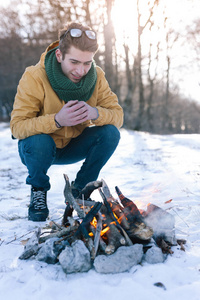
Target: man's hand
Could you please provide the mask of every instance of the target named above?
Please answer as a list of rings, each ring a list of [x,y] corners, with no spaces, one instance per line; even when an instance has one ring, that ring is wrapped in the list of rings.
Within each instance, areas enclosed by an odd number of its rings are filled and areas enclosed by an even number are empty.
[[[98,117],[98,112],[96,108],[92,107],[85,102],[76,100],[71,100],[63,106],[63,107],[55,116],[56,121],[62,126],[74,126],[88,120],[95,119]]]

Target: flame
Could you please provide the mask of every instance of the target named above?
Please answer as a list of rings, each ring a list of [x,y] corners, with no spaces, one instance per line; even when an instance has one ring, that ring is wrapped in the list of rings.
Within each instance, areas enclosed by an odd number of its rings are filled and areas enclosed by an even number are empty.
[[[101,229],[101,234],[100,235],[102,236],[111,228],[108,226],[106,227],[102,230]]]
[[[96,217],[93,217],[93,220],[89,223],[96,228],[97,224],[97,220]]]
[[[104,227],[101,231],[100,235],[102,236],[110,229],[108,225],[104,224]],[[95,229],[97,226],[97,220],[95,216],[92,221],[90,223]],[[91,232],[90,231],[89,236],[93,237],[95,235]],[[112,224],[117,224],[114,222],[112,222]],[[105,218],[105,215],[104,216]]]

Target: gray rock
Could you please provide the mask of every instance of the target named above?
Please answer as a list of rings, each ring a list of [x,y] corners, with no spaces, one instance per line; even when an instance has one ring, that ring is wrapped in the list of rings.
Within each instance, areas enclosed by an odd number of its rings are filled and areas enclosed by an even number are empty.
[[[57,238],[53,238],[49,239],[42,245],[37,254],[36,259],[40,261],[43,261],[50,264],[54,264],[58,261],[56,253],[54,251],[54,242],[59,239]]]
[[[176,245],[175,228],[175,217],[161,208],[156,206],[150,203],[149,208],[151,207],[155,209],[148,213],[147,217],[145,217],[145,223],[153,229],[154,233],[153,237],[155,240],[159,237],[162,237],[165,241],[170,243],[172,245]]]
[[[36,259],[40,261],[43,261],[50,264],[54,264],[58,262],[58,256],[61,252],[61,251],[65,249],[66,245],[68,245],[70,244],[66,241],[64,241],[57,243],[54,242],[59,241],[59,238],[55,237],[56,238],[51,238],[46,241],[41,247],[38,252]]]
[[[164,262],[166,257],[162,252],[162,250],[158,247],[154,246],[147,250],[147,251],[144,256],[144,260],[150,264],[162,263]]]
[[[132,267],[137,264],[141,262],[143,255],[143,245],[139,244],[136,244],[132,246],[123,246],[117,249],[117,251],[113,254],[108,256],[104,255],[100,255],[95,258],[94,263],[95,270],[99,273],[119,273],[127,271]]]
[[[71,273],[82,272],[86,272],[91,269],[91,262],[90,253],[88,249],[86,247],[83,241],[79,240],[77,240],[70,246],[66,246],[66,247],[61,253],[59,257],[59,261],[65,273],[69,274]]]

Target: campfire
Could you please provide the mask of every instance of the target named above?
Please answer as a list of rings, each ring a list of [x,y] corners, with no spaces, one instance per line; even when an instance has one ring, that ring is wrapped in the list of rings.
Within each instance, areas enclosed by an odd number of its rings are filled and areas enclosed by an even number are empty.
[[[104,273],[122,272],[127,270],[134,265],[139,263],[144,259],[149,263],[163,262],[168,254],[173,254],[171,246],[179,244],[182,251],[184,248],[185,240],[176,240],[175,233],[175,219],[172,215],[154,204],[149,204],[146,210],[139,210],[133,201],[125,197],[117,186],[115,188],[118,198],[113,197],[108,186],[104,180],[91,182],[86,185],[81,192],[81,198],[75,199],[72,194],[68,176],[64,173],[65,183],[64,194],[66,206],[61,225],[59,225],[54,222],[50,232],[43,231],[39,228],[27,242],[23,254],[18,258],[25,259],[32,257],[48,263],[60,263],[66,273],[79,272],[87,271],[94,266],[96,271]],[[99,191],[102,201],[95,201],[92,194],[95,190]]]

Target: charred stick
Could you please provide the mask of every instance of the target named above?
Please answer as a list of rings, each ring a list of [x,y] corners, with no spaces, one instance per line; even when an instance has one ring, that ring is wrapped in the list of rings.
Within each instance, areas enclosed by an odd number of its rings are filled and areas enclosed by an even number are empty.
[[[186,244],[186,240],[182,239],[177,239],[178,246],[179,244],[180,246],[180,250],[185,251],[184,243],[185,244]]]
[[[162,237],[160,237],[156,239],[156,243],[158,246],[159,247],[160,247],[163,253],[172,254],[173,254],[173,251],[172,251],[170,246],[166,243]]]
[[[106,196],[104,194],[101,189],[100,187],[99,190],[99,191],[102,198],[105,206],[109,215],[113,221],[115,221],[117,226],[119,225],[120,227],[120,225],[117,219],[114,215],[109,203],[107,200]]]
[[[88,235],[90,223],[93,219],[94,217],[99,211],[102,205],[102,203],[100,202],[96,202],[94,206],[91,209],[88,214],[84,217],[82,222],[79,227],[76,233],[76,236],[79,237],[82,235],[86,238],[89,238],[89,233]]]
[[[139,219],[138,215],[136,215],[132,214],[131,209],[128,207],[124,207],[123,210],[122,210],[127,220],[128,224],[134,224],[136,222],[143,222],[143,218],[142,217],[140,218]]]
[[[65,173],[64,175],[65,183],[64,194],[65,198],[65,202],[70,204],[70,205],[77,213],[80,218],[84,218],[84,213],[83,211],[77,203],[71,192],[71,189],[68,176]]]
[[[113,212],[118,218],[120,221],[120,231],[124,237],[128,246],[134,245],[133,244],[131,240],[128,235],[124,229],[129,229],[130,227],[123,212],[121,210],[122,207],[121,206],[117,201],[112,201],[110,197],[108,200],[107,198],[108,203],[109,203],[111,208]],[[103,210],[105,210],[105,205],[102,209],[102,211],[105,215],[107,213]]]
[[[92,258],[94,259],[96,256],[99,245],[100,238],[102,227],[102,216],[100,212],[98,212],[98,219],[97,223],[96,230],[94,237],[94,248]]]
[[[101,195],[104,202],[104,204],[107,209],[109,215],[114,222],[115,222],[116,226],[122,234],[122,235],[124,234],[124,230],[120,224],[119,223],[117,219],[114,215],[110,205],[101,189],[99,188],[100,195]],[[127,235],[125,233],[125,237],[126,239],[128,244],[131,244],[131,242]]]
[[[116,185],[115,189],[123,206],[124,206],[124,210],[123,210],[126,216],[126,217],[130,219],[130,221],[132,220],[133,224],[135,221],[142,222],[143,220],[143,218],[139,210],[133,201],[124,196],[118,187]]]
[[[113,201],[109,201],[109,199],[107,199],[113,212],[117,217],[119,220],[121,226],[125,229],[129,229],[130,227],[130,226],[125,216],[125,215],[121,209],[122,207],[117,203]]]
[[[63,217],[62,221],[62,225],[65,226],[69,226],[69,223],[68,218],[72,216],[73,210],[74,209],[70,206],[69,202],[66,206]]]

